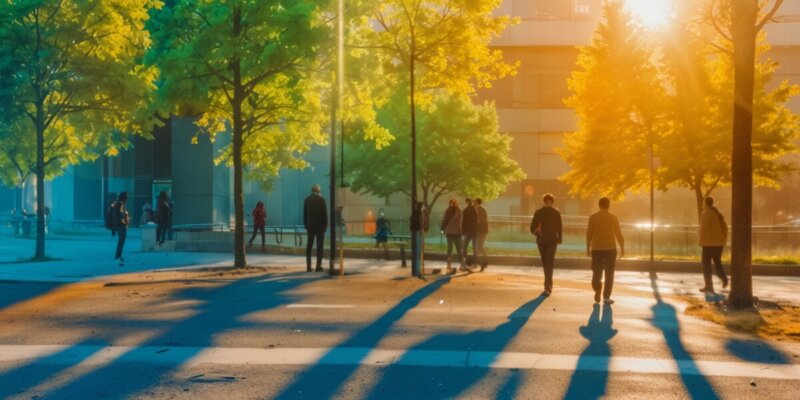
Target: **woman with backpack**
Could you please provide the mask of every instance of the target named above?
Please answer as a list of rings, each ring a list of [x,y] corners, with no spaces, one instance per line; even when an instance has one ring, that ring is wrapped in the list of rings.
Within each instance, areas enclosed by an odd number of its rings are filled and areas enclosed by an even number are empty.
[[[261,241],[262,245],[261,248],[262,252],[266,252],[265,245],[265,233],[266,217],[266,213],[263,202],[259,201],[256,205],[251,214],[253,218],[253,234],[249,241],[249,247],[252,247],[253,242],[258,232],[260,232],[261,236]]]
[[[713,261],[716,270],[716,274],[722,281],[722,289],[726,288],[728,284],[728,279],[722,265],[721,260],[722,253],[727,241],[727,232],[728,228],[723,216],[720,212],[714,205],[714,200],[711,196],[704,199],[704,209],[701,215],[700,222],[699,242],[702,249],[702,256],[701,260],[703,268],[703,273],[705,285],[700,291],[711,295],[715,294],[713,283],[711,262]]]
[[[446,235],[447,241],[447,272],[452,275],[457,271],[451,267],[451,258],[454,245],[460,265],[460,271],[464,271],[473,272],[465,266],[465,262],[462,251],[462,241],[461,237],[462,231],[461,227],[462,221],[462,213],[459,207],[457,199],[451,199],[448,208],[445,213],[441,225],[441,231]]]

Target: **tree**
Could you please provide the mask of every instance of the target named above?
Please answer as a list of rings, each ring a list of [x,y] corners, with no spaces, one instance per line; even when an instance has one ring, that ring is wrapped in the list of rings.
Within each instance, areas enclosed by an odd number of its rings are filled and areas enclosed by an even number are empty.
[[[597,28],[591,44],[580,49],[577,66],[568,82],[572,95],[564,102],[576,112],[579,130],[566,136],[559,153],[570,166],[570,171],[559,178],[569,185],[571,193],[584,196],[600,193],[617,198],[622,197],[629,190],[638,191],[649,187],[650,177],[649,154],[653,151],[660,153],[659,148],[664,129],[663,91],[657,68],[653,65],[653,45],[647,42],[641,28],[634,24],[620,2],[608,2],[604,7],[604,18]]]
[[[731,184],[731,139],[734,71],[729,40],[705,25],[676,27],[674,34],[678,39],[665,40],[664,70],[668,84],[673,88],[669,103],[671,123],[665,139],[660,174],[662,190],[672,186],[685,187],[694,191],[699,218],[703,200],[719,187]],[[766,57],[769,46],[763,36],[759,41],[755,68],[753,158],[754,185],[778,187],[780,178],[792,169],[791,162],[782,156],[797,150],[794,142],[798,134],[798,116],[792,113],[785,104],[800,91],[797,86],[784,81],[767,90],[778,64]],[[696,19],[698,11],[694,11]]]
[[[45,257],[44,182],[61,173],[67,166],[96,158],[101,148],[110,156],[129,143],[128,134],[148,134],[148,120],[144,112],[154,76],[152,68],[142,67],[140,60],[149,42],[149,33],[143,29],[150,8],[159,4],[153,0],[58,1],[54,0],[7,0],[0,3],[0,70],[10,74],[11,78],[2,81],[12,93],[15,117],[6,137],[20,142],[13,156],[5,156],[8,162],[18,165],[17,174],[20,179],[26,174],[21,171],[31,168],[36,177],[37,227],[35,258]]]
[[[509,136],[498,132],[498,122],[494,104],[474,105],[467,97],[439,95],[435,96],[429,109],[418,109],[420,139],[419,178],[421,193],[421,200],[428,209],[432,209],[441,197],[450,193],[458,193],[473,197],[492,199],[500,195],[510,182],[524,179],[524,174],[516,162],[509,157],[511,141]],[[378,149],[370,143],[359,140],[349,140],[348,156],[346,163],[351,190],[386,197],[398,192],[410,194],[410,167],[407,161],[409,157],[409,121],[402,113],[407,103],[407,94],[399,91],[387,106],[379,111],[377,121],[394,135],[394,140],[386,147]]]
[[[731,217],[732,227],[731,290],[728,300],[731,307],[739,309],[752,308],[753,304],[752,287],[752,195],[753,173],[753,149],[752,145],[755,81],[755,65],[757,36],[782,5],[783,0],[776,0],[766,14],[759,20],[759,0],[740,0],[730,2],[722,7],[729,7],[730,16],[729,35],[732,43],[734,74],[732,140],[732,206]]]
[[[414,214],[414,204],[418,201],[416,123],[417,99],[422,106],[430,102],[433,91],[442,89],[452,94],[470,94],[478,87],[489,87],[492,81],[513,73],[515,67],[502,62],[502,52],[490,49],[488,45],[491,38],[500,34],[511,22],[508,17],[496,17],[491,14],[499,5],[501,0],[470,1],[464,0],[386,0],[381,3],[373,17],[380,29],[373,32],[370,42],[373,47],[381,51],[383,68],[395,82],[400,82],[408,89],[409,101],[411,177],[410,181],[411,213]],[[416,231],[412,231],[412,274],[418,275],[421,271],[417,264],[419,251]]]
[[[321,43],[327,36],[321,15],[325,0],[298,0],[289,2],[280,0],[204,2],[178,0],[155,15],[152,27],[155,45],[150,55],[150,62],[161,66],[159,101],[170,111],[186,115],[200,115],[195,124],[205,133],[214,136],[224,132],[231,132],[231,143],[218,159],[233,166],[233,190],[235,217],[234,268],[246,268],[244,238],[243,172],[250,171],[252,177],[268,185],[277,175],[280,168],[303,168],[308,164],[298,156],[309,150],[311,144],[325,144],[325,137],[321,132],[320,81],[314,78],[314,60]]]

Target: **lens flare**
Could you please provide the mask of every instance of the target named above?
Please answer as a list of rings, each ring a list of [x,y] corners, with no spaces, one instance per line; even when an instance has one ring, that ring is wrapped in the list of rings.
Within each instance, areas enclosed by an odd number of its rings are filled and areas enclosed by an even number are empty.
[[[665,27],[670,21],[674,8],[673,0],[625,0],[625,8],[635,18],[638,23],[647,28],[654,29],[659,29]]]

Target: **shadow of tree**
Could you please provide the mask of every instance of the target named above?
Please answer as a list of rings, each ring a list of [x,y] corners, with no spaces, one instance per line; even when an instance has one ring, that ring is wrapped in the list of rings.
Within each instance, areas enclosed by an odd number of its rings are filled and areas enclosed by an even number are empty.
[[[618,332],[613,326],[613,311],[610,305],[604,305],[601,312],[600,304],[594,304],[586,326],[579,327],[580,334],[590,342],[580,355],[577,364],[564,397],[566,398],[595,399],[605,395],[608,378],[608,371],[611,354],[609,342]]]
[[[746,361],[753,362],[771,364],[790,364],[790,358],[785,354],[768,343],[761,340],[749,339],[729,338],[726,343],[726,348],[730,353],[739,358]]]
[[[533,314],[547,297],[540,296],[522,305],[510,314],[507,321],[491,330],[482,330],[466,333],[446,333],[434,336],[410,349],[415,352],[400,358],[396,363],[384,370],[380,380],[367,397],[371,399],[400,398],[412,398],[422,393],[428,398],[454,398],[483,379],[491,369],[484,367],[463,368],[463,363],[455,368],[431,368],[423,373],[431,379],[420,379],[416,378],[420,373],[419,367],[403,366],[408,357],[414,357],[412,364],[419,364],[420,350],[431,350],[454,349],[476,351],[481,352],[481,364],[490,365],[502,352],[528,321]],[[515,393],[520,379],[513,376],[503,385],[502,390],[509,393]],[[414,385],[407,384],[413,379]]]
[[[210,288],[189,288],[173,294],[174,300],[190,300],[199,304],[192,316],[166,327],[162,333],[140,344],[111,362],[73,380],[62,387],[54,389],[46,396],[62,398],[101,398],[108,397],[121,398],[133,396],[158,382],[181,365],[195,356],[205,347],[213,346],[215,335],[250,325],[241,318],[253,312],[272,309],[297,300],[288,292],[316,278],[309,279],[309,275],[301,273],[274,274],[266,279],[262,276],[237,280],[223,285]],[[23,368],[37,372],[34,379],[30,379],[27,386],[31,387],[47,379],[57,372],[72,367],[91,354],[75,357],[74,362],[63,363],[56,369],[47,365],[59,354],[34,361]],[[3,375],[9,377],[24,373],[25,369],[15,369]],[[68,348],[60,356],[76,351]],[[184,348],[170,350],[170,346],[180,346]],[[153,347],[161,347],[159,351],[154,352]],[[158,360],[151,363],[141,360]],[[86,349],[86,345],[74,349]]]
[[[345,364],[331,366],[344,357],[351,361],[363,360],[368,354],[403,316],[430,295],[450,281],[450,277],[445,277],[428,284],[406,297],[379,318],[365,327],[357,333],[328,352],[314,365],[302,373],[275,398],[280,399],[295,399],[299,398],[318,399],[330,398],[339,390],[342,385],[359,367],[358,362],[349,362]]]

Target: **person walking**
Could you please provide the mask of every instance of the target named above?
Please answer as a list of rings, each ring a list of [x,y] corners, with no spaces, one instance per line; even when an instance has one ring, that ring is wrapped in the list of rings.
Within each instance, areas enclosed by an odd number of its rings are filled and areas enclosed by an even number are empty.
[[[314,184],[311,189],[311,194],[304,200],[303,217],[303,223],[307,233],[306,253],[307,271],[311,273],[311,253],[315,242],[317,247],[316,256],[316,272],[323,272],[322,265],[324,237],[328,222],[327,208],[325,200],[320,195],[321,189],[319,185]]]
[[[553,281],[554,260],[557,248],[562,242],[563,238],[561,213],[553,206],[555,198],[552,194],[548,193],[543,196],[543,206],[535,212],[531,221],[530,232],[536,236],[536,240],[544,271],[544,295],[548,296],[552,293]]]
[[[171,226],[173,209],[166,191],[160,191],[157,201],[157,212],[156,243],[159,245],[163,245],[167,237],[167,232]]]
[[[699,291],[709,294],[715,294],[712,275],[712,260],[714,264],[716,274],[722,281],[722,288],[725,289],[728,284],[728,278],[723,268],[721,261],[722,252],[727,242],[727,232],[728,228],[724,218],[720,211],[714,205],[714,200],[711,196],[704,199],[704,209],[701,215],[700,222],[699,244],[702,248],[702,253],[701,260],[705,285]]]
[[[463,252],[463,257],[465,260],[466,265],[472,267],[476,261],[477,256],[476,243],[477,235],[478,215],[472,199],[466,198],[467,205],[462,212],[462,232],[463,238],[462,242]],[[473,256],[471,260],[468,256],[470,242],[473,246]]]
[[[460,270],[472,272],[465,265],[461,244],[461,235],[462,213],[459,207],[457,199],[451,199],[448,208],[445,213],[440,227],[442,232],[446,235],[447,241],[447,273],[452,274],[456,273],[456,269],[451,268],[452,255],[453,247],[455,246],[460,266]]]
[[[624,257],[624,241],[619,222],[618,217],[609,211],[610,201],[606,196],[599,200],[599,211],[591,215],[589,219],[586,237],[587,255],[591,256],[592,280],[592,287],[595,293],[594,298],[596,303],[600,303],[601,289],[604,303],[609,305],[615,303],[611,296],[614,281],[615,265],[617,254],[617,244],[619,244],[620,257]],[[602,281],[604,275],[605,285]]]
[[[391,229],[390,224],[383,211],[380,211],[379,216],[376,222],[376,234],[375,232],[376,247],[382,247],[384,251],[384,256],[387,261],[389,258],[388,248],[387,246],[388,240],[388,236],[391,235]]]
[[[476,249],[476,257],[480,257],[480,271],[482,272],[488,267],[488,259],[485,247],[485,241],[489,231],[488,220],[488,214],[485,208],[483,207],[481,198],[476,198],[474,201],[477,214],[477,223],[475,247]],[[477,258],[475,262],[479,262]]]
[[[118,197],[112,211],[112,220],[115,226],[115,230],[118,238],[115,255],[115,260],[117,260],[120,266],[124,266],[124,258],[122,257],[122,253],[126,238],[129,224],[129,214],[126,207],[128,196],[127,192],[121,192]]]
[[[249,247],[252,247],[253,242],[257,235],[260,231],[261,237],[261,250],[263,254],[266,250],[265,245],[265,236],[266,214],[265,208],[263,202],[258,201],[255,207],[252,211],[251,214],[253,218],[253,233],[249,241]]]

